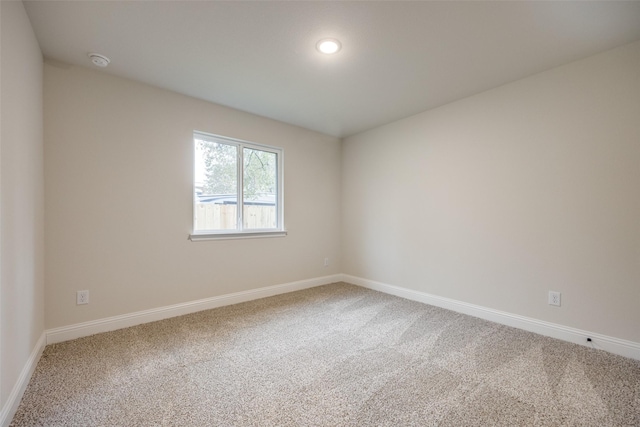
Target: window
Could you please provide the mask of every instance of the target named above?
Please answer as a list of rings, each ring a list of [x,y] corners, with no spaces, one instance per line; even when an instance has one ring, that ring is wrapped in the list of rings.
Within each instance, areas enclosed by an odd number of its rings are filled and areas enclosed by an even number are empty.
[[[282,162],[283,154],[281,149],[209,134],[194,132],[194,149],[195,157],[193,234],[189,237],[193,240],[228,238],[286,236],[283,224],[282,194],[283,182]]]

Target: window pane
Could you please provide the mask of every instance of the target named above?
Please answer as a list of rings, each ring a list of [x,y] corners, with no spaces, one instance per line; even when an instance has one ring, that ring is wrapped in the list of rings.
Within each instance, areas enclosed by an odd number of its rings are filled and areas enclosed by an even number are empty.
[[[236,146],[195,138],[195,222],[194,231],[211,230],[233,230],[238,228],[237,219],[238,169],[237,159],[238,155]]]
[[[277,181],[277,154],[270,152],[248,148],[243,148],[244,163],[243,184],[243,225],[245,229],[272,229],[277,227],[276,197]]]

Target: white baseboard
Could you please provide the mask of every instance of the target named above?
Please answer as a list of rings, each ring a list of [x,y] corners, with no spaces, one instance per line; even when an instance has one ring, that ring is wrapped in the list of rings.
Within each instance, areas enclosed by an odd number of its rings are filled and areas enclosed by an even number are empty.
[[[62,342],[99,333],[111,331],[141,324],[215,308],[305,289],[341,281],[343,275],[338,274],[293,282],[229,294],[183,303],[116,316],[52,329],[45,331],[47,344]]]
[[[43,332],[37,342],[19,376],[4,406],[0,412],[0,426],[4,427],[9,426],[17,410],[23,395],[34,371],[42,353],[45,347],[46,337],[45,333]]]
[[[640,361],[640,343],[630,341],[582,330],[496,310],[418,291],[386,284],[358,277],[342,274],[342,281],[389,294],[462,313],[498,323],[570,342],[603,350]],[[587,338],[591,338],[591,343],[587,342]]]
[[[592,347],[633,359],[640,360],[640,343],[630,341],[509,313],[409,289],[344,274],[332,275],[245,291],[147,310],[46,330],[46,344],[50,344],[164,319],[224,306],[342,281],[408,299],[448,309],[498,323],[574,343]],[[586,342],[588,337],[592,339],[591,343]]]

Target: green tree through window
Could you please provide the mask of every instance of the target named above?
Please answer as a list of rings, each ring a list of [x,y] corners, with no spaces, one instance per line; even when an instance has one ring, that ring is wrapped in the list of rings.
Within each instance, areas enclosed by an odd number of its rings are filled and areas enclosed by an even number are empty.
[[[205,173],[205,181],[202,190],[204,194],[237,194],[237,147],[232,145],[224,144],[196,139],[197,147],[204,161]]]
[[[276,189],[276,155],[273,153],[247,148],[243,149],[244,157],[244,176],[243,180],[244,188],[244,195],[245,199],[255,200],[264,195],[275,195]]]

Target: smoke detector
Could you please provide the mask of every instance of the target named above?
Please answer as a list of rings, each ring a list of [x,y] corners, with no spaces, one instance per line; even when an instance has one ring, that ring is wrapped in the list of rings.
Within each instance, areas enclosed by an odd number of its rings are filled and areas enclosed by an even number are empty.
[[[103,55],[95,53],[89,53],[88,55],[94,65],[104,68],[105,67],[110,63],[110,59]]]

